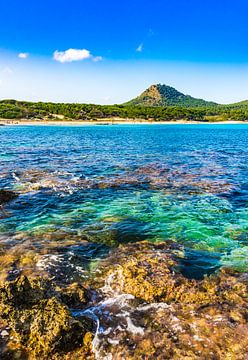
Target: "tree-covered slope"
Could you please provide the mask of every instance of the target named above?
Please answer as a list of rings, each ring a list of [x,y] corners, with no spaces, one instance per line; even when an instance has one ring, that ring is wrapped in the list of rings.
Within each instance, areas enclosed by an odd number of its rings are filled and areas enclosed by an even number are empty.
[[[171,106],[194,107],[203,107],[207,106],[208,107],[217,106],[218,104],[213,102],[202,100],[204,99],[199,99],[189,96],[191,95],[186,95],[180,92],[174,88],[166,85],[156,84],[158,85],[153,85],[144,91],[141,95],[134,99],[124,104],[126,105],[133,106]]]
[[[164,85],[153,85],[135,99],[121,105],[101,105],[91,104],[69,103],[33,102],[10,100],[4,100],[0,101],[0,118],[7,119],[20,119],[49,120],[91,120],[115,118],[153,120],[159,121],[182,120],[216,121],[233,120],[244,120],[248,121],[248,100],[237,103],[226,105],[220,105],[216,103],[194,98],[188,95],[185,95],[172,87]]]
[[[236,103],[229,104],[228,107],[235,108],[248,108],[248,100],[244,100]]]
[[[62,119],[69,120],[92,120],[114,118],[133,119],[156,120],[178,120],[182,119],[189,120],[203,120],[205,113],[201,108],[190,108],[175,106],[160,107],[112,105],[78,104],[80,103],[54,103],[36,102],[38,103],[12,100],[2,100],[0,103],[0,118],[7,119],[15,119],[58,120]]]

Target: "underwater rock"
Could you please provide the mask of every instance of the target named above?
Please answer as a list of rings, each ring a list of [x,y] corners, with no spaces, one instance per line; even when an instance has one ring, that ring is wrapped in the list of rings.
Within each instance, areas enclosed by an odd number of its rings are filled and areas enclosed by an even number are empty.
[[[10,336],[7,340],[4,356],[13,353],[14,349],[27,354],[29,358],[51,359],[57,354],[63,355],[80,348],[83,354],[86,350],[90,352],[89,343],[85,351],[84,343],[89,337],[88,331],[92,329],[92,322],[85,317],[81,321],[74,319],[71,314],[68,306],[75,305],[79,300],[82,306],[86,301],[85,295],[87,291],[81,286],[75,286],[62,291],[57,286],[56,290],[50,281],[41,279],[37,279],[30,281],[25,276],[21,276],[13,282],[5,283],[0,289],[0,323],[2,323],[10,329]]]
[[[156,163],[152,163],[132,169],[121,169],[121,171],[94,177],[76,177],[66,172],[54,171],[46,171],[38,169],[29,169],[25,171],[17,171],[14,175],[14,179],[18,190],[22,193],[41,191],[57,192],[71,194],[80,190],[91,189],[118,189],[123,190],[140,189],[163,190],[169,194],[176,194],[180,193],[189,194],[199,194],[203,193],[222,194],[230,194],[237,189],[237,185],[224,179],[225,169],[219,169],[217,165],[211,163],[206,166],[198,167],[193,169],[187,165],[173,165],[161,162]]]
[[[120,220],[113,223],[106,221],[93,226],[89,226],[83,230],[81,236],[85,237],[89,242],[94,242],[108,246],[116,246],[119,244],[124,244],[130,242],[134,243],[139,241],[146,240],[147,236],[145,229],[147,225],[146,222],[141,221],[131,218],[125,218],[127,219]]]
[[[4,205],[9,202],[13,200],[17,197],[17,195],[14,191],[2,189],[0,189],[0,206],[3,205]]]
[[[100,177],[99,178],[89,179],[80,182],[77,186],[84,187],[97,188],[102,189],[113,188],[125,190],[130,189],[140,189],[163,190],[168,194],[176,194],[181,193],[190,195],[195,194],[209,193],[216,194],[230,194],[236,189],[236,185],[223,179],[222,172],[216,170],[215,168],[203,167],[193,170],[189,167],[185,166],[178,166],[172,167],[168,164],[158,163],[156,164],[152,163],[145,166],[138,167],[135,169]]]
[[[25,171],[18,171],[13,174],[14,180],[15,180],[17,189],[22,193],[33,192],[44,190],[53,191],[63,191],[67,192],[70,191],[69,186],[68,180],[64,178],[64,173],[60,174],[59,172],[51,172],[43,170],[37,169],[29,169]]]

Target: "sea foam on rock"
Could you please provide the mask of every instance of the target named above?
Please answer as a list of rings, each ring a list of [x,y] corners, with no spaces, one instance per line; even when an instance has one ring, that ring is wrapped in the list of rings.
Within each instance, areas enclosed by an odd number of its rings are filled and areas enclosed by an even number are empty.
[[[30,280],[23,275],[11,282],[5,282],[0,288],[1,331],[7,331],[9,335],[2,338],[5,343],[3,354],[21,354],[20,358],[26,354],[31,359],[68,359],[72,360],[91,359],[128,359],[161,359],[244,360],[248,354],[247,322],[248,314],[248,275],[224,269],[201,280],[187,279],[180,272],[180,258],[184,256],[184,248],[173,244],[143,242],[120,246],[99,264],[92,280],[88,280],[87,285],[74,283],[62,288],[48,280],[36,279]]]
[[[118,320],[114,326],[113,321],[114,316],[118,319],[123,319],[123,310],[114,308],[110,311],[105,305],[105,312],[108,310],[111,327],[107,331],[107,324],[108,318],[102,307],[101,311],[105,316],[104,323],[105,331],[98,336],[98,347],[97,352],[99,360],[112,353],[114,359],[211,359],[244,359],[248,354],[248,340],[246,335],[248,330],[247,317],[248,312],[247,277],[228,270],[223,270],[218,273],[200,280],[187,279],[180,274],[176,254],[182,250],[171,247],[170,252],[167,244],[157,244],[140,243],[119,248],[102,265],[102,270],[108,280],[103,288],[104,292],[108,291],[118,297],[123,293],[128,293],[132,302],[136,299],[136,306],[129,303],[125,310],[126,326]],[[132,331],[128,324],[129,320],[139,332]]]

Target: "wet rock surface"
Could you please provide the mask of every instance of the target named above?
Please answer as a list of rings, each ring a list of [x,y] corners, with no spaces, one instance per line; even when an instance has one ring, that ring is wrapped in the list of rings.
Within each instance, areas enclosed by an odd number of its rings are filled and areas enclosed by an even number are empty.
[[[239,274],[224,270],[201,281],[187,279],[178,272],[177,256],[183,256],[182,249],[173,246],[144,244],[129,245],[116,252],[103,264],[103,274],[108,266],[112,269],[107,272],[103,292],[110,297],[91,310],[92,314],[99,316],[99,332],[95,341],[95,351],[97,358],[128,359],[245,359],[248,354],[248,341],[246,335],[248,328],[247,320],[248,302],[247,290],[248,280],[246,274]]]
[[[5,344],[2,344],[2,354],[4,358],[29,358],[34,359],[39,358],[46,359],[55,358],[58,354],[62,358],[72,351],[80,348],[85,357],[88,350],[90,356],[90,347],[84,346],[84,341],[91,335],[87,333],[92,327],[92,322],[84,318],[80,321],[73,318],[69,310],[69,306],[75,306],[79,301],[81,306],[86,302],[86,290],[80,286],[75,286],[65,290],[54,287],[54,284],[47,280],[38,279],[30,281],[24,276],[20,276],[16,281],[5,283],[0,289],[1,324],[3,328],[7,327],[9,336],[5,336]]]
[[[0,289],[1,331],[1,352],[6,359],[13,357],[36,359],[169,359],[245,359],[248,355],[247,325],[248,311],[248,274],[241,274],[225,269],[202,280],[187,279],[180,272],[180,260],[184,255],[184,248],[173,243],[153,244],[145,242],[137,244],[122,245],[99,263],[93,277],[85,282],[68,284],[62,287],[53,281],[38,278],[30,280],[24,276],[20,276],[14,281],[3,283]]]

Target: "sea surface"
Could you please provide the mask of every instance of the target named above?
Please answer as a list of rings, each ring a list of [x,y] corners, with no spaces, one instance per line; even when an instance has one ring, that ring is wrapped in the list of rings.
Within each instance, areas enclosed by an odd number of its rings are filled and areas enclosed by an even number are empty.
[[[56,279],[68,282],[87,277],[95,268],[97,263],[107,256],[109,252],[120,244],[133,243],[143,241],[176,243],[183,246],[184,255],[180,260],[182,274],[188,277],[200,279],[222,267],[230,267],[241,272],[248,271],[248,125],[154,125],[65,126],[6,126],[0,128],[0,188],[15,190],[18,194],[18,198],[6,205],[0,220],[0,240],[1,270],[10,280],[22,272],[28,273],[46,271]]]

